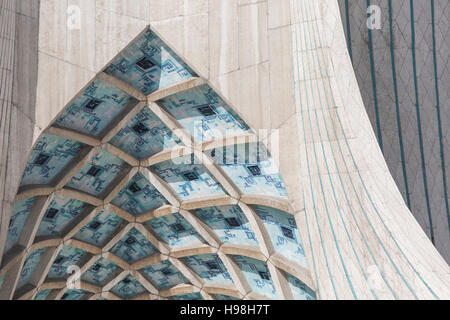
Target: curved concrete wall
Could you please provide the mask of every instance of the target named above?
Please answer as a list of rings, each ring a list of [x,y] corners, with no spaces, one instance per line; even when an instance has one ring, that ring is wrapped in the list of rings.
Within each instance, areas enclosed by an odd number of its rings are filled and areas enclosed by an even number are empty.
[[[365,111],[346,46],[337,0],[271,0],[263,1],[241,0],[210,0],[130,1],[116,0],[76,1],[42,0],[40,14],[38,79],[36,109],[31,126],[38,133],[42,132],[73,96],[149,23],[173,45],[202,75],[213,83],[253,128],[280,129],[279,165],[300,230],[319,297],[323,299],[428,298],[450,298],[449,267],[437,252],[407,208],[390,174]],[[71,5],[78,5],[81,11],[80,29],[67,29],[67,8]],[[29,133],[28,138],[33,141],[39,135]],[[1,213],[9,221],[10,210]],[[276,153],[277,144],[273,144],[271,153]],[[21,162],[22,170],[29,151]]]
[[[402,0],[398,1],[382,0],[363,1],[353,0],[339,0],[348,44],[358,82],[367,111],[390,170],[405,200],[419,223],[447,261],[450,261],[450,223],[448,186],[450,181],[448,175],[450,145],[448,139],[450,96],[448,90],[450,81],[449,62],[450,50],[448,44],[450,37],[449,29],[450,13],[449,1],[443,0]],[[380,29],[369,30],[366,26],[367,20],[367,8],[370,4],[380,7]]]

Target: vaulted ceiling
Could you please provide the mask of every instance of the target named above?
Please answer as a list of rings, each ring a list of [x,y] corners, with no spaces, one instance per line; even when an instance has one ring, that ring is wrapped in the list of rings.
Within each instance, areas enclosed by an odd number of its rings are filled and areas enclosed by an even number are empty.
[[[316,299],[296,221],[290,211],[286,191],[274,160],[257,135],[208,82],[200,77],[149,27],[127,47],[70,102],[35,144],[24,173],[9,227],[0,274],[0,296],[4,298],[25,299],[260,299]],[[78,289],[68,289],[67,284],[73,266],[80,267],[81,283]]]

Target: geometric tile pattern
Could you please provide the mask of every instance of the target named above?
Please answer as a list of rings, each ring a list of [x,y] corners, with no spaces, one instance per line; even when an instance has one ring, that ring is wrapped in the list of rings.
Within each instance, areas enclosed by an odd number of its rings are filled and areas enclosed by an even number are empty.
[[[278,199],[273,206],[287,207],[286,191],[275,164],[262,143],[225,146],[230,157],[230,150],[237,150],[230,163],[221,161],[223,149],[189,151],[188,141],[197,144],[209,140],[219,140],[224,136],[253,135],[253,131],[213,89],[196,75],[154,32],[148,28],[106,68],[106,73],[94,79],[63,111],[53,124],[54,131],[66,137],[43,134],[36,145],[24,175],[18,201],[14,206],[5,253],[24,259],[19,268],[11,268],[10,263],[0,270],[0,282],[10,273],[17,273],[20,280],[16,286],[2,285],[0,294],[6,292],[14,298],[70,300],[85,299],[135,299],[149,298],[191,300],[216,299],[240,299],[261,293],[269,298],[282,297],[289,288],[276,287],[270,279],[283,276],[283,271],[272,275],[265,264],[268,259],[259,247],[271,241],[284,264],[307,268],[295,220],[290,214],[271,207],[254,206],[239,198],[249,194],[257,202],[266,203],[265,195]],[[312,279],[294,270],[296,281],[292,280],[292,294],[301,299],[306,298],[307,287],[313,287]],[[74,266],[80,267],[80,287],[76,289],[60,288],[57,284],[73,276]],[[38,246],[11,250],[19,240]],[[274,261],[275,268],[284,271],[283,263]],[[182,146],[185,154],[175,153]],[[82,164],[71,161],[78,156]],[[141,92],[146,98],[132,90],[128,86]],[[227,294],[216,294],[221,288]],[[33,226],[38,232],[29,234]],[[35,279],[43,279],[36,286]],[[47,274],[36,274],[45,269]],[[262,259],[249,258],[247,254]],[[199,161],[208,157],[210,161]],[[263,237],[267,233],[270,239]]]
[[[405,201],[418,222],[445,259],[450,263],[450,207],[449,194],[450,178],[449,174],[450,156],[450,124],[449,110],[450,102],[450,63],[448,58],[450,53],[450,32],[449,25],[450,5],[448,1],[442,0],[419,1],[405,0],[392,1],[384,0],[371,1],[371,5],[377,5],[380,9],[381,29],[369,30],[363,27],[367,22],[366,1],[350,0],[339,0],[343,24],[354,69],[364,104],[391,173]]]
[[[243,244],[251,246],[258,246],[258,241],[255,234],[252,230],[248,221],[241,209],[237,206],[223,206],[219,207],[212,207],[199,209],[195,211],[208,226],[216,232],[216,233],[224,243],[228,243]]]
[[[243,193],[248,194],[264,194],[282,197],[287,197],[286,191],[275,163],[268,153],[266,147],[261,143],[244,144],[237,145],[238,153],[235,152],[235,146],[211,150],[209,153],[223,169],[233,180]]]
[[[179,121],[182,125],[194,138],[196,142],[201,142],[208,141],[222,137],[233,135],[249,133],[250,129],[240,117],[228,107],[228,106],[212,88],[207,85],[204,85],[188,90],[180,94],[176,94],[161,100],[160,103],[175,119]]]

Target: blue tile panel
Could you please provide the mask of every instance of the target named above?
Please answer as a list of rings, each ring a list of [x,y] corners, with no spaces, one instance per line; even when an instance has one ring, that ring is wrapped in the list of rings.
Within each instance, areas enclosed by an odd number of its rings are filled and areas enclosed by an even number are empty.
[[[99,286],[104,285],[104,281],[116,270],[117,270],[118,266],[111,262],[101,257],[97,262],[92,265],[82,276],[81,279],[86,282]]]
[[[209,85],[203,85],[198,87],[170,96],[159,101],[164,108],[192,135],[197,142],[202,142],[211,140],[222,136],[226,136],[249,133],[251,132],[250,128],[244,122],[220,97]]]
[[[141,270],[144,272],[144,273],[160,290],[170,288],[183,283],[188,283],[188,281],[181,272],[180,272],[167,260],[148,266]]]
[[[8,229],[8,233],[4,250],[5,253],[9,251],[18,241],[19,239],[27,218],[34,203],[35,198],[30,198],[19,202],[15,204],[12,214],[9,227]]]
[[[181,214],[177,213],[172,215],[171,215],[153,219],[146,223],[160,236],[160,238],[164,241],[172,248],[181,247],[197,244],[205,244],[206,242]]]
[[[134,215],[139,215],[156,209],[163,205],[169,204],[168,202],[144,177],[141,173],[137,173],[112,202],[113,204]]]
[[[316,300],[316,296],[313,290],[312,290],[308,287],[301,281],[293,276],[287,273],[285,273],[289,285],[293,294],[294,300]]]
[[[113,232],[117,230],[120,226],[123,221],[123,219],[115,214],[104,211],[102,211],[76,234],[74,238],[97,246],[102,247],[109,239]]]
[[[22,268],[18,284],[17,283],[17,288],[21,288],[23,285],[27,284],[40,261],[45,250],[45,249],[42,248],[34,251],[28,255]]]
[[[239,266],[243,272],[252,290],[257,293],[265,296],[272,299],[277,299],[275,288],[273,284],[269,270],[267,266],[264,262],[251,258],[242,256],[234,256],[235,261]]]
[[[151,255],[157,253],[158,251],[137,229],[133,228],[111,249],[112,253],[129,263],[133,263],[141,259]]]
[[[254,209],[264,222],[265,227],[269,234],[276,251],[287,258],[308,269],[306,259],[299,232],[294,217],[282,211],[276,209],[263,206],[254,206]]]
[[[1,290],[4,279],[5,279],[6,273],[1,276],[0,277],[0,290]]]
[[[51,183],[52,181],[68,164],[78,153],[82,147],[81,143],[68,139],[57,136],[45,134],[39,139],[31,153],[30,159],[25,169],[21,182],[21,186],[32,185],[45,185]]]
[[[133,276],[129,275],[126,277],[120,282],[114,286],[111,290],[114,294],[122,298],[123,299],[128,299],[144,293],[146,290]]]
[[[266,147],[260,143],[243,144],[215,149],[208,152],[211,157],[221,166],[226,173],[244,194],[252,194],[274,196],[287,198],[287,193],[275,162],[271,157]]]
[[[192,256],[183,258],[187,265],[199,275],[203,280],[207,282],[226,283],[233,283],[230,275],[226,269],[218,255],[212,254],[207,254],[205,255]]]
[[[67,290],[61,299],[62,300],[70,300],[72,301],[76,300],[80,300],[87,292],[83,290],[78,290],[72,289],[74,290]]]
[[[119,175],[121,170],[124,166],[125,162],[117,157],[102,149],[75,175],[67,185],[69,187],[96,196],[98,196],[108,187],[115,177]]]
[[[81,249],[65,246],[63,248],[53,263],[48,274],[47,278],[62,278],[68,275],[67,271],[69,266],[76,265],[87,253]]]
[[[42,290],[37,293],[34,299],[35,300],[45,300],[51,292],[53,290],[48,289],[46,290]]]
[[[130,96],[118,89],[109,85],[101,80],[96,80],[79,96],[74,101],[70,106],[66,108],[62,115],[55,121],[55,125],[82,133],[94,137],[99,138],[105,128],[123,111],[130,101]]]
[[[176,54],[157,37],[149,28],[145,33],[136,40],[126,49],[122,52],[119,56],[106,70],[106,72],[120,79],[141,91],[143,93],[147,95],[155,91],[169,86],[197,75],[186,65],[181,60]]]
[[[233,300],[231,301],[237,300],[235,301],[242,300],[231,296],[216,294],[215,297],[217,300],[228,301]]]
[[[189,301],[204,300],[200,293],[196,292],[198,293],[192,293],[181,295],[173,296],[172,299],[176,300]]]
[[[241,209],[237,206],[221,206],[219,207],[212,207],[199,209],[195,211],[208,226],[212,228],[223,243],[230,243],[247,245],[252,246],[258,246],[258,242],[254,233],[251,229],[250,224]]]
[[[172,187],[182,200],[192,199],[216,195],[223,195],[225,193],[216,180],[209,174],[195,157],[185,156],[173,160],[169,160],[155,165],[153,167],[157,174],[158,174]]]
[[[178,137],[174,135],[172,131],[165,125],[161,121],[148,107],[146,107],[136,116],[122,129],[118,133],[110,142],[110,143],[135,157],[140,160],[148,158],[164,150],[170,149],[181,143]]]
[[[44,215],[36,235],[37,237],[42,236],[49,236],[58,235],[71,221],[87,207],[87,204],[81,201],[63,197],[55,195],[46,212]],[[56,212],[57,212],[53,217],[52,215]]]

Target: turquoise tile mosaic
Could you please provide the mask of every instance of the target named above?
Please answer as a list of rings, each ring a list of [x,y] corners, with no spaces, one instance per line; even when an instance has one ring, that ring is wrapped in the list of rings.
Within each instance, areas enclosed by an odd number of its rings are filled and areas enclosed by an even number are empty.
[[[168,46],[167,47],[155,33],[148,29],[144,34],[139,37],[127,48],[116,59],[106,70],[106,72],[120,79],[141,91],[143,93],[147,95],[155,91],[169,86],[173,84],[197,76]]]
[[[48,297],[52,290],[48,289],[46,290],[42,290],[38,291],[38,292],[35,297],[34,300],[46,300],[47,296]]]
[[[254,233],[251,229],[250,224],[241,209],[237,206],[221,206],[219,207],[213,207],[198,209],[195,211],[207,225],[216,232],[221,241],[228,243],[240,244],[252,246],[258,246],[258,242]]]
[[[231,277],[218,255],[212,254],[208,254],[204,255],[192,256],[183,258],[187,265],[199,275],[203,280],[207,282],[226,283],[233,283]]]
[[[54,261],[51,267],[47,277],[48,279],[61,278],[69,276],[67,272],[69,266],[76,265],[81,259],[87,255],[87,252],[80,249],[67,246],[64,246]]]
[[[35,198],[30,198],[21,201],[15,204],[10,221],[9,225],[7,238],[6,243],[4,248],[4,252],[8,252],[18,241],[24,226],[27,218],[34,203]]]
[[[145,267],[142,271],[160,290],[170,288],[180,284],[189,282],[180,271],[175,268],[170,261],[166,260],[159,263]]]
[[[254,206],[255,211],[261,218],[275,248],[276,252],[306,268],[307,268],[307,263],[299,232],[294,217],[282,211],[276,209],[263,206]]]
[[[24,265],[20,274],[19,280],[16,288],[20,288],[26,284],[27,284],[40,261],[45,250],[46,249],[38,249],[29,254],[26,259],[24,263]]]
[[[145,292],[145,289],[133,276],[129,275],[126,277],[112,288],[111,291],[112,292],[116,295],[124,299],[128,299],[141,294]]]
[[[221,195],[225,193],[218,182],[211,176],[199,162],[197,159],[190,156],[185,156],[173,160],[169,160],[155,165],[153,167],[157,174],[163,178],[175,191],[179,195],[182,200],[192,199],[216,195]]]
[[[133,263],[141,259],[156,253],[159,251],[147,240],[147,238],[135,228],[132,228],[120,241],[115,244],[111,250],[112,253],[129,263]]]
[[[209,141],[213,139],[227,136],[243,134],[252,132],[251,130],[245,123],[223,100],[211,87],[205,84],[201,86],[170,96],[159,101],[162,106],[192,135],[197,142]]]
[[[80,151],[83,145],[81,143],[61,137],[52,135],[44,134],[38,141],[31,153],[30,159],[27,164],[21,181],[21,186],[36,185],[43,185],[51,183],[54,179],[69,163]]]
[[[217,294],[215,295],[214,295],[217,300],[221,300],[228,301],[236,300],[236,301],[240,300],[240,299],[230,296]]]
[[[1,276],[0,277],[0,290],[1,290],[3,282],[6,276],[6,273]]]
[[[153,219],[147,222],[147,223],[160,237],[163,241],[165,241],[170,247],[174,248],[193,245],[198,244],[205,244],[205,241],[200,235],[189,223],[183,216],[178,213],[175,214],[171,215]]]
[[[150,157],[164,150],[170,149],[176,146],[182,144],[178,137],[165,125],[162,122],[147,106],[123,128],[116,135],[110,142],[113,145],[130,154],[137,159],[142,160]]]
[[[260,261],[252,258],[241,256],[234,256],[235,261],[239,266],[247,280],[252,290],[257,293],[265,296],[271,299],[277,299],[276,293],[269,270],[265,262]]]
[[[293,276],[287,273],[285,273],[285,275],[287,279],[293,295],[294,300],[316,300],[316,296],[313,290],[312,290],[308,287],[301,281]]]
[[[108,241],[110,237],[121,225],[124,220],[118,216],[112,213],[106,211],[102,211],[76,234],[74,238],[97,246],[101,247]]]
[[[244,194],[274,196],[287,198],[287,193],[276,165],[274,161],[270,156],[265,146],[260,143],[251,143],[210,150],[208,153],[222,168],[226,173]]]
[[[73,130],[91,136],[98,138],[112,121],[125,109],[130,102],[130,96],[118,89],[100,80],[96,80],[88,86],[82,94],[77,97],[71,105],[66,108],[62,115],[57,118],[54,125]]]
[[[83,290],[78,290],[72,289],[74,290],[67,290],[61,298],[61,300],[80,300],[87,292]]]
[[[131,180],[112,202],[112,203],[134,215],[139,215],[156,209],[163,205],[170,204],[144,177],[141,173],[137,173]]]
[[[204,300],[200,293],[196,292],[198,293],[192,293],[181,295],[173,296],[172,299],[177,300],[187,301],[191,301]]]
[[[104,281],[110,276],[118,269],[118,266],[111,262],[103,258],[101,258],[95,263],[82,275],[81,280],[95,285],[97,286],[101,286],[105,285]]]
[[[120,173],[120,171],[125,167],[125,162],[117,157],[102,149],[75,175],[67,185],[69,187],[98,197]]]
[[[44,215],[36,235],[37,237],[48,236],[52,236],[59,235],[62,230],[78,215],[87,207],[87,204],[81,201],[63,197],[55,195],[46,212]]]

